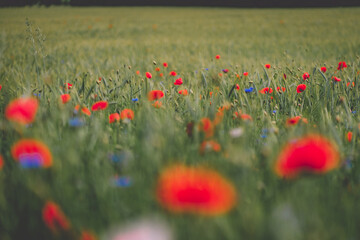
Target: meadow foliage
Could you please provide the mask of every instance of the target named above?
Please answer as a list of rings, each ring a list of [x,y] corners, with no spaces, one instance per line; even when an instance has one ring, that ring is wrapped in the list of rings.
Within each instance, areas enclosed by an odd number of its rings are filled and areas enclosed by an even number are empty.
[[[355,26],[360,20],[360,8],[278,10],[177,8],[68,8],[62,7],[34,8],[0,9],[0,132],[0,239],[124,239],[128,240],[217,239],[358,239],[360,235],[360,155],[358,151],[360,128],[360,35]]]

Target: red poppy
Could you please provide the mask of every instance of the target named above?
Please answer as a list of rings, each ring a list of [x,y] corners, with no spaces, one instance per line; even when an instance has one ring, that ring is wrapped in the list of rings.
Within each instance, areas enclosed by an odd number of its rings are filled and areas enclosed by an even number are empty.
[[[2,89],[2,85],[0,85],[0,91]]]
[[[130,109],[125,109],[121,111],[120,116],[120,117],[122,120],[127,119],[133,120],[134,118],[134,112]]]
[[[290,126],[291,125],[296,125],[301,118],[300,116],[295,116],[297,117],[293,117],[286,120],[286,125]]]
[[[272,88],[266,87],[262,89],[259,91],[262,95],[263,94],[272,93],[273,92]]]
[[[215,116],[214,120],[213,121],[213,125],[215,126],[221,123],[223,119],[224,115],[224,112],[222,111],[218,111]]]
[[[305,91],[306,87],[306,85],[304,84],[300,84],[298,85],[296,91],[297,89],[297,93],[301,93],[301,92]]]
[[[348,88],[351,83],[352,87],[355,87],[355,82],[350,83],[349,81],[347,84],[347,86]]]
[[[305,72],[302,76],[303,80],[306,80],[310,78],[310,77],[309,73]]]
[[[331,78],[336,82],[340,82],[341,80],[341,79],[334,76]]]
[[[220,59],[220,55],[216,55],[215,57],[216,59]]]
[[[183,83],[183,82],[182,78],[179,78],[175,80],[174,85],[182,85]]]
[[[94,103],[91,108],[92,112],[93,111],[105,110],[108,106],[108,102],[106,101],[99,101],[95,103]]]
[[[81,111],[83,112],[81,113],[87,114],[85,115],[91,116],[91,113],[89,109],[85,107],[82,107]],[[75,108],[75,112],[77,113],[79,111],[80,107],[80,105],[76,105]]]
[[[2,155],[0,155],[0,171],[2,169],[4,165],[4,161]]]
[[[81,234],[80,240],[97,240],[97,237],[92,233],[88,231],[82,231]]]
[[[65,84],[65,88],[70,89],[72,88],[73,84],[69,83],[65,83],[64,86]]]
[[[289,126],[296,125],[301,119],[303,123],[308,123],[308,120],[305,118],[300,117],[302,116],[297,116],[290,118],[286,120],[286,126]]]
[[[120,120],[120,115],[117,113],[113,113],[109,115],[109,123],[119,122]]]
[[[188,92],[185,88],[184,90],[180,90],[178,93],[184,96],[187,96],[188,94]]]
[[[229,73],[227,72],[230,70],[226,69],[221,70],[225,73]]]
[[[289,178],[293,178],[304,172],[316,173],[318,174],[325,173],[337,167],[339,162],[339,153],[336,145],[326,138],[320,135],[309,135],[296,140],[289,143],[282,149],[276,162],[275,169],[276,174],[282,177]]]
[[[21,124],[28,124],[32,123],[35,119],[38,107],[38,100],[34,98],[19,98],[14,100],[8,104],[5,110],[5,117],[10,121],[12,121]]]
[[[241,111],[239,112],[234,112],[234,118],[233,116],[234,120],[236,118],[241,119],[245,121],[252,121],[252,117],[250,115],[246,114],[242,114]]]
[[[172,76],[176,76],[178,74],[174,71],[171,71],[170,74]]]
[[[148,100],[151,101],[161,99],[163,96],[164,98],[164,93],[160,90],[153,90],[149,92],[148,95]]]
[[[12,146],[11,151],[12,157],[17,161],[24,167],[42,167],[47,168],[52,165],[52,155],[49,149],[43,142],[33,139],[22,139],[17,142]]]
[[[340,70],[344,70],[342,69],[347,68],[347,65],[345,61],[342,61],[338,63],[338,68],[336,69]]]
[[[218,108],[218,112],[216,114],[215,118],[213,122],[214,127],[222,122],[224,116],[224,112],[229,110],[231,107],[231,105],[230,104],[227,104],[223,105],[224,106]]]
[[[162,77],[163,77],[163,73],[160,73],[159,76]]]
[[[152,76],[150,72],[146,72],[146,77],[150,79],[152,78]]]
[[[265,68],[270,69],[271,67],[271,65],[269,64],[265,64]]]
[[[54,232],[56,232],[59,230],[69,230],[70,228],[70,222],[57,204],[51,201],[47,201],[44,207],[43,208],[42,213],[43,219],[48,228]]]
[[[285,92],[286,88],[284,87],[277,87],[277,92],[282,92],[280,91]]]
[[[213,140],[209,140],[207,141],[203,141],[200,147],[200,150],[199,150],[201,154],[205,154],[203,153],[213,151],[216,152],[220,152],[221,150],[221,145],[215,141]]]
[[[235,206],[237,198],[235,188],[231,183],[217,172],[213,170],[202,167],[189,167],[182,165],[174,165],[164,170],[159,177],[156,190],[156,196],[159,203],[165,208],[174,213],[190,213],[211,216],[224,214],[230,210]]]
[[[240,87],[237,83],[236,86],[236,90],[240,90]]]
[[[168,67],[168,63],[164,62],[163,65],[164,67]]]
[[[321,67],[320,69],[324,74],[327,70],[327,68],[325,67]]]
[[[230,110],[231,106],[231,104],[227,103],[224,104],[224,105],[218,108],[218,112],[222,112]]]
[[[85,107],[84,107],[81,109],[82,113],[83,113],[89,116],[91,115],[91,113],[89,109]]]
[[[252,121],[252,117],[250,115],[246,114],[240,114],[240,118],[243,120]]]
[[[205,138],[209,138],[213,136],[214,132],[214,127],[212,121],[208,118],[202,118],[200,121],[199,127],[199,131],[201,131],[205,133]]]
[[[347,138],[348,142],[351,142],[353,134],[350,130],[347,134]]]
[[[138,71],[137,69],[136,74],[139,75],[140,73],[139,69]]]
[[[156,69],[155,67],[155,71],[159,72],[160,70],[160,68],[158,66]]]
[[[61,100],[63,104],[65,104],[70,101],[71,97],[69,94],[62,94],[61,96]]]
[[[248,76],[249,73],[248,72],[244,72],[243,74],[244,76]]]
[[[155,101],[152,105],[154,107],[159,109],[160,107],[161,109],[162,104],[163,103],[159,101]]]

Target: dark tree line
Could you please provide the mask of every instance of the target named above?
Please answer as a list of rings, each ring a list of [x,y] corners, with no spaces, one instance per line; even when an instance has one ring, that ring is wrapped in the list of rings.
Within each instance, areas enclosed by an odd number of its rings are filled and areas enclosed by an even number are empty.
[[[360,6],[360,0],[0,0],[0,6],[21,6],[44,5],[46,6],[57,5],[86,6],[206,6],[229,7],[263,8],[267,8],[271,7],[276,8],[301,7],[339,7]]]

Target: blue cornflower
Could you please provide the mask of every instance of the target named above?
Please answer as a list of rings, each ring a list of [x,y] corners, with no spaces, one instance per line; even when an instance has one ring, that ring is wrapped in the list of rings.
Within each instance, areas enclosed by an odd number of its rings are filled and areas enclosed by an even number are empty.
[[[123,151],[119,153],[110,153],[108,156],[111,161],[115,163],[122,162],[128,159],[130,156],[129,152],[125,151]]]
[[[108,157],[113,163],[126,164],[131,158],[132,160],[132,153],[130,151],[124,150],[125,151],[110,153],[109,152]]]
[[[19,157],[20,164],[22,168],[37,168],[41,167],[42,161],[41,162],[42,158],[41,155],[37,153],[34,153],[30,154],[21,154]]]
[[[117,187],[129,187],[132,183],[131,179],[128,177],[119,177],[115,176],[112,180],[112,184]]]
[[[273,113],[276,113],[278,111],[274,110],[273,109]]]
[[[84,125],[84,121],[81,119],[77,117],[75,117],[70,119],[69,120],[69,125],[73,127],[80,127]]]
[[[353,114],[357,113],[355,112],[357,111],[352,111]]]
[[[266,138],[269,131],[267,130],[269,129],[262,129],[261,139],[262,138]]]
[[[255,89],[252,87],[245,89],[245,93],[249,93],[253,91]]]
[[[31,168],[39,168],[41,167],[41,163],[40,162],[32,161],[22,161],[24,162],[20,162],[21,167],[24,168],[28,169]]]
[[[138,98],[133,98],[132,100],[133,102],[137,102],[138,100]]]
[[[122,161],[123,156],[119,154],[116,154],[112,153],[114,154],[109,154],[108,157],[112,162],[117,163],[121,161]]]
[[[204,69],[208,71],[209,69],[210,68],[206,68]]]

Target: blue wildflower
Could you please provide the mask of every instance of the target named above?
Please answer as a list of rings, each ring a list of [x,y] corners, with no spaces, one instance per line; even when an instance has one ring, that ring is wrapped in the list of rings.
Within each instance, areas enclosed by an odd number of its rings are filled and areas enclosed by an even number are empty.
[[[112,184],[117,187],[129,187],[132,183],[131,179],[128,177],[121,177],[115,176],[112,180]]]
[[[118,154],[109,154],[108,157],[112,162],[117,163],[122,161],[123,157],[122,155]]]
[[[262,129],[261,139],[262,138],[266,138],[269,131],[267,130],[269,129]]]
[[[274,115],[277,111],[275,110],[273,110]]]
[[[253,91],[255,89],[252,87],[245,89],[245,93],[249,93]]]
[[[133,102],[137,102],[138,100],[138,98],[133,98],[132,100]]]
[[[80,127],[84,125],[84,121],[81,119],[77,117],[75,117],[70,119],[69,120],[69,125],[73,127]]]
[[[352,111],[353,114],[357,113],[355,112],[357,111]]]
[[[114,163],[126,164],[129,160],[131,160],[133,156],[131,152],[126,150],[120,152],[110,153],[108,155],[108,159],[112,161]]]
[[[210,70],[208,69],[210,68],[205,68],[206,71]]]
[[[21,154],[19,157],[19,161],[22,168],[37,168],[41,167],[42,163],[42,156],[38,153],[33,153],[29,154]]]

